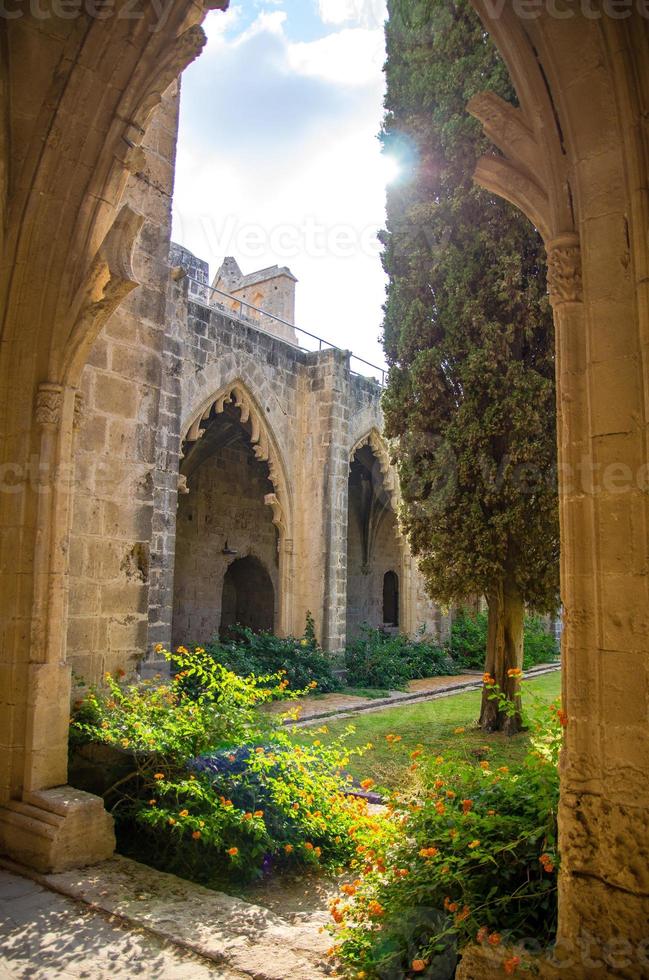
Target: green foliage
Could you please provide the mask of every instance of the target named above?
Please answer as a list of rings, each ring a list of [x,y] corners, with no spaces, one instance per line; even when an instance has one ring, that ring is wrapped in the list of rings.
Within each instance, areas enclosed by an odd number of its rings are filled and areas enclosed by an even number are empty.
[[[417,640],[411,640],[403,634],[391,634],[364,626],[359,637],[347,645],[345,656],[348,683],[354,686],[399,689],[412,679],[459,673],[458,668],[446,651],[422,632]]]
[[[245,627],[233,627],[232,632],[238,637],[233,641],[228,642],[217,639],[206,645],[207,652],[219,663],[241,676],[252,674],[284,672],[293,687],[306,687],[314,681],[320,694],[339,690],[340,683],[333,674],[330,659],[323,653],[316,640],[312,615],[308,612],[304,636],[300,640],[293,637],[280,637],[268,632],[255,632]]]
[[[528,605],[549,612],[557,602],[559,539],[556,484],[556,439],[552,317],[546,294],[546,261],[541,238],[520,211],[474,185],[473,174],[478,157],[493,150],[465,106],[473,95],[489,89],[510,103],[516,100],[504,65],[468,0],[390,0],[387,30],[387,91],[383,141],[386,151],[401,160],[403,177],[389,188],[383,260],[389,283],[384,322],[384,345],[391,373],[384,401],[387,435],[394,440],[403,496],[405,526],[433,598],[452,604],[468,594],[486,594],[501,581],[510,581]]]
[[[558,762],[563,716],[556,703],[527,721],[534,729],[531,752],[518,771],[490,764],[487,749],[482,762],[447,762],[440,756],[423,767],[421,792],[416,796],[396,795],[390,805],[403,828],[403,836],[388,849],[378,866],[374,865],[333,908],[337,951],[351,971],[362,969],[366,978],[404,977],[419,973],[425,976],[453,977],[458,952],[467,944],[477,942],[504,946],[533,936],[540,943],[551,943],[557,927],[557,812],[559,793]],[[494,687],[491,696],[503,698]]]
[[[488,619],[487,614],[483,613],[472,615],[463,612],[455,620],[451,629],[449,640],[449,652],[454,661],[469,669],[482,670],[484,666],[487,641]],[[527,616],[524,625],[524,652],[523,665],[526,670],[535,665],[555,661],[560,654],[556,639],[545,627],[541,618],[537,616]]]
[[[220,665],[200,646],[191,651],[181,646],[172,659],[178,671],[168,684],[124,684],[107,674],[105,688],[92,690],[76,709],[70,726],[72,747],[96,742],[115,749],[127,773],[104,792],[106,804],[116,818],[120,848],[153,865],[209,884],[258,876],[271,869],[340,865],[350,860],[359,841],[368,846],[390,832],[388,822],[368,815],[366,803],[344,793],[348,777],[342,772],[352,756],[363,752],[346,746],[348,732],[324,745],[319,737],[326,729],[309,731],[308,744],[295,745],[282,718],[258,709],[276,698],[294,699],[305,691],[289,691],[286,675],[240,677]]]

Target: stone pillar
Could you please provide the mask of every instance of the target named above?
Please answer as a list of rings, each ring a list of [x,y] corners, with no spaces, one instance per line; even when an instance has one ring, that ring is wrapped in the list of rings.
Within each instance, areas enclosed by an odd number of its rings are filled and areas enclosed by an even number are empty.
[[[115,847],[112,818],[105,812],[101,799],[64,787],[67,777],[68,734],[70,706],[70,669],[65,660],[69,539],[73,481],[73,440],[82,406],[76,389],[48,382],[38,387],[34,417],[41,433],[37,482],[24,492],[37,493],[30,656],[27,678],[22,800],[11,800],[0,811],[0,852],[41,871],[56,871],[110,857]]]
[[[641,386],[638,366],[633,355],[599,362],[588,340],[611,347],[621,326],[614,317],[589,324],[582,297],[582,257],[576,235],[552,240],[548,246],[548,278],[556,329],[561,532],[562,536],[562,598],[566,612],[563,639],[563,696],[568,722],[561,766],[560,841],[561,861],[559,942],[569,960],[581,959],[587,943],[590,968],[575,961],[576,976],[590,976],[602,949],[620,935],[633,946],[646,945],[649,926],[649,751],[646,668],[648,607],[646,568],[646,446],[633,424],[634,404]]]

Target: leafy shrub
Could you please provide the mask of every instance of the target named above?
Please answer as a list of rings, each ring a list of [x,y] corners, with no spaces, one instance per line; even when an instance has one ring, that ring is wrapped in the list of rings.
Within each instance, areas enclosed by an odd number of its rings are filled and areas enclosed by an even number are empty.
[[[106,674],[106,689],[94,689],[78,704],[71,722],[71,744],[77,747],[97,742],[118,750],[128,771],[104,791],[105,803],[115,816],[120,848],[155,866],[208,884],[260,875],[271,868],[345,864],[359,845],[368,846],[389,832],[389,822],[369,815],[366,802],[345,794],[347,776],[342,773],[351,756],[364,750],[346,748],[344,735],[325,748],[313,730],[309,746],[294,745],[282,719],[257,709],[274,698],[295,698],[304,691],[290,691],[285,675],[241,678],[218,663],[200,646],[190,652],[182,646],[172,657],[178,672],[168,684],[125,684]]]
[[[451,629],[448,647],[451,657],[465,668],[483,670],[485,665],[488,622],[488,615],[482,612],[472,615],[463,613],[458,616]],[[523,665],[526,670],[537,664],[552,662],[558,658],[559,652],[557,641],[545,626],[541,618],[537,616],[527,616],[524,625],[524,656]]]
[[[465,945],[476,941],[494,946],[505,945],[531,937],[549,944],[555,936],[557,913],[557,812],[559,793],[557,760],[564,718],[557,705],[543,708],[543,721],[536,721],[531,753],[520,771],[492,767],[488,761],[447,763],[440,757],[424,769],[421,794],[408,800],[396,795],[389,806],[403,828],[403,836],[361,878],[332,905],[336,942],[333,950],[350,967],[369,978],[399,978],[416,975],[441,978],[454,976],[457,957]]]
[[[229,642],[216,639],[204,647],[216,661],[241,676],[256,674],[276,673],[282,669],[292,686],[305,688],[315,680],[319,692],[326,693],[338,690],[341,685],[333,674],[330,659],[323,653],[316,640],[313,620],[309,612],[304,635],[300,640],[293,637],[279,637],[267,632],[257,633],[248,628],[235,627],[231,630],[238,638]]]
[[[422,631],[416,641],[401,634],[391,634],[363,625],[360,637],[347,645],[345,656],[348,684],[358,687],[401,688],[411,679],[458,673],[458,669],[446,651],[439,646]]]

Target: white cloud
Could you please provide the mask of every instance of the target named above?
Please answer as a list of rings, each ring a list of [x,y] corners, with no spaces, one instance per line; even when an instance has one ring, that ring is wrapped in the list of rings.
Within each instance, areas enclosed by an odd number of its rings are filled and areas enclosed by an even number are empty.
[[[325,24],[341,25],[350,23],[357,24],[373,29],[377,29],[382,27],[386,17],[386,0],[318,0],[320,17]]]
[[[295,71],[308,76],[322,78],[341,85],[375,84],[384,62],[384,43],[382,33],[362,28],[340,30],[313,42],[300,42],[289,44],[287,52],[289,65]]]
[[[384,168],[376,135],[381,123],[383,88],[383,31],[359,27],[342,28],[312,42],[289,41],[284,10],[265,11],[250,27],[236,35],[210,37],[216,57],[201,58],[185,72],[174,206],[174,238],[209,263],[212,275],[225,254],[236,254],[245,273],[278,262],[289,265],[297,277],[297,324],[376,363],[383,360],[378,340],[385,286],[375,236],[384,221]]]

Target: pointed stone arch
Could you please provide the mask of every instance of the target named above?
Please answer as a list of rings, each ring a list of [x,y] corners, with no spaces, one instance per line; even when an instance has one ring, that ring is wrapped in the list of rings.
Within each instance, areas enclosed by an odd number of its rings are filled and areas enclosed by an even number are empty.
[[[256,459],[266,463],[273,492],[264,495],[264,503],[271,509],[273,522],[278,533],[279,574],[280,584],[278,634],[292,633],[293,557],[293,511],[290,487],[286,468],[280,448],[263,411],[251,391],[241,379],[237,378],[227,383],[203,400],[189,415],[181,426],[181,463],[191,449],[202,437],[210,421],[222,414],[228,402],[239,410],[241,423],[248,428],[251,447]],[[190,491],[183,474],[179,474],[179,488],[184,492]]]
[[[397,470],[391,460],[388,444],[375,425],[352,443],[349,455],[350,468],[359,450],[367,446],[376,460],[381,474],[382,487],[388,499],[389,507],[395,518],[394,530],[400,558],[399,578],[401,583],[399,623],[404,632],[411,633],[415,628],[415,612],[416,604],[414,566],[407,537],[403,534],[400,522],[400,513],[402,500]]]

